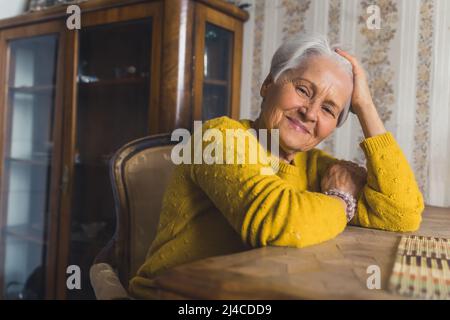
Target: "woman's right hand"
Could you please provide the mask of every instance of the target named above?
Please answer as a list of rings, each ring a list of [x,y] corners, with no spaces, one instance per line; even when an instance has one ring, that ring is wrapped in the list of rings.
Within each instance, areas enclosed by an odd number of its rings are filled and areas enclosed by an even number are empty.
[[[354,57],[348,53],[340,49],[336,49],[336,52],[346,59],[351,63],[354,77],[353,91],[351,99],[351,110],[357,115],[366,138],[367,138],[382,134],[386,132],[386,130],[382,121],[373,102],[367,79],[365,71],[359,61]]]
[[[330,166],[327,170],[321,181],[321,187],[322,193],[333,188],[349,193],[357,199],[358,195],[366,183],[367,179],[367,173],[366,169],[354,163],[347,161],[340,161]]]

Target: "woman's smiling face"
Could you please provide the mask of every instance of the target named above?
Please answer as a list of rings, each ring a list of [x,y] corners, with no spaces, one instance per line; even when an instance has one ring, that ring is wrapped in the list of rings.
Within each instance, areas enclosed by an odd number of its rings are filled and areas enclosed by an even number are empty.
[[[268,76],[261,90],[261,94],[264,98],[260,118],[268,129],[279,129],[281,151],[287,154],[293,154],[300,151],[306,151],[313,148],[334,131],[340,114],[350,99],[353,88],[353,81],[350,75],[333,59],[321,56],[312,56],[303,61],[300,67],[283,73],[274,84]]]

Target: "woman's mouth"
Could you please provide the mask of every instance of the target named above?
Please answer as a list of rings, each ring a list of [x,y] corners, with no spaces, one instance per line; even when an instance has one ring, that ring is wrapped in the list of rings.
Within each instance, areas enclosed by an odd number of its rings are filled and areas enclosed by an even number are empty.
[[[295,130],[305,133],[310,134],[309,130],[298,120],[294,118],[292,118],[288,116],[285,117],[288,119],[289,123]]]

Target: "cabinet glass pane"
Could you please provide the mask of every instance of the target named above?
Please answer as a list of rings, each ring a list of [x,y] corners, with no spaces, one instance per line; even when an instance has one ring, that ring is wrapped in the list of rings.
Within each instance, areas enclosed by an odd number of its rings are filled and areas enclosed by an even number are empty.
[[[137,21],[118,23],[81,29],[79,37],[80,44],[78,68],[77,133],[74,191],[72,207],[71,238],[69,263],[79,265],[82,271],[82,290],[73,290],[67,292],[69,298],[94,298],[89,279],[89,269],[95,257],[113,235],[115,224],[115,214],[112,190],[109,173],[109,160],[118,149],[128,142],[147,135],[149,131],[148,122],[152,28],[151,18]]]
[[[49,192],[52,150],[52,130],[54,119],[54,94],[57,45],[58,40],[56,34],[36,37],[17,40],[9,42],[10,53],[8,83],[8,123],[4,164],[5,164],[2,191],[2,210],[6,217],[6,224],[1,230],[4,241],[4,258],[3,291],[6,299],[39,299],[45,296],[45,267],[47,222],[49,213]]]
[[[206,22],[205,31],[204,71],[203,95],[202,106],[202,119],[205,120],[225,115],[230,115],[230,97],[232,61],[233,39],[233,33],[225,29]]]

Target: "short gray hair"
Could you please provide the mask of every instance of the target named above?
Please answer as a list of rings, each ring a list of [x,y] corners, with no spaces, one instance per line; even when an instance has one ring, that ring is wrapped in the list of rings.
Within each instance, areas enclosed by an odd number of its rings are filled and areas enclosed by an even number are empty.
[[[303,61],[312,56],[325,56],[334,60],[353,78],[352,66],[349,61],[334,51],[337,45],[330,45],[326,36],[319,34],[303,34],[287,39],[277,50],[273,56],[271,62],[270,73],[274,82],[286,71],[297,68],[300,66]],[[338,120],[337,127],[339,127],[344,123],[347,118],[351,101],[349,101],[341,113]]]

